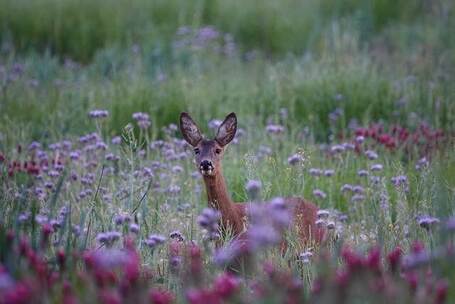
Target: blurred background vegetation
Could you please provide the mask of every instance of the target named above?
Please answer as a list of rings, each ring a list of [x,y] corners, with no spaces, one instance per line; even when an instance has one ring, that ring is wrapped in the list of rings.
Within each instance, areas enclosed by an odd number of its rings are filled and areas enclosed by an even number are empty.
[[[455,15],[452,0],[258,0],[244,1],[194,0],[133,0],[129,1],[59,0],[0,0],[0,32],[1,130],[7,135],[12,128],[16,136],[43,140],[69,134],[79,134],[91,128],[86,112],[95,108],[108,109],[111,114],[105,130],[117,134],[137,110],[151,113],[155,128],[176,122],[179,111],[191,111],[197,119],[221,118],[226,112],[237,111],[243,123],[264,124],[278,120],[280,109],[287,108],[289,112],[286,124],[295,127],[310,127],[316,139],[323,140],[346,127],[380,121],[405,124],[412,127],[423,121],[448,130],[454,130],[455,114],[454,98],[455,52]]]

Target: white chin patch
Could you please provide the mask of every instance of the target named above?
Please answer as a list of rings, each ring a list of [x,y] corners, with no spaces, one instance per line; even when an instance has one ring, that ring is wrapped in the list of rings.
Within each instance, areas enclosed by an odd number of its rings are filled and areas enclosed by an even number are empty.
[[[213,174],[213,170],[211,169],[207,170],[201,170],[201,174],[204,176],[212,176]]]

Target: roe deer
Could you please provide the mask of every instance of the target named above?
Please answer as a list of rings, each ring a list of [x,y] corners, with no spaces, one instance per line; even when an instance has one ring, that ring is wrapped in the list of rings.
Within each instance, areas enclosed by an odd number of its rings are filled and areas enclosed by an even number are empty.
[[[237,119],[235,113],[230,113],[225,119],[219,127],[215,138],[210,140],[203,137],[199,129],[188,113],[183,112],[180,116],[180,129],[184,138],[194,149],[196,163],[204,181],[208,198],[208,205],[213,208],[219,210],[221,214],[221,232],[228,230],[232,231],[233,236],[240,236],[245,229],[247,218],[247,212],[248,204],[244,203],[234,203],[231,199],[228,193],[225,181],[223,176],[221,164],[225,147],[233,140],[237,129]],[[284,199],[285,204],[289,207],[293,218],[293,226],[297,228],[300,239],[305,244],[311,241],[318,243],[322,240],[324,234],[323,230],[315,225],[318,209],[316,205],[301,198],[297,197],[289,197]]]

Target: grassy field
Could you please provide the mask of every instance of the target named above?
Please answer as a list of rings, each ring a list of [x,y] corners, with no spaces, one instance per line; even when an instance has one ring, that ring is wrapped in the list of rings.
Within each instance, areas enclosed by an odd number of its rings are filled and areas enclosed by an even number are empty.
[[[172,303],[385,303],[450,303],[455,300],[454,229],[455,211],[455,39],[453,35],[455,8],[451,1],[323,1],[183,1],[179,0],[155,1],[18,1],[0,0],[0,303]],[[223,165],[230,194],[235,201],[249,201],[248,182],[261,181],[259,206],[278,197],[303,196],[321,208],[319,224],[327,229],[327,243],[302,246],[291,231],[280,236],[288,241],[287,251],[281,252],[276,240],[260,239],[258,247],[236,252],[228,235],[218,249],[207,230],[199,225],[207,201],[203,182],[193,161],[193,151],[183,140],[178,128],[179,113],[189,111],[209,138],[215,134],[217,123],[232,111],[237,113],[239,128],[235,141],[228,147]],[[247,261],[239,274],[226,273],[226,263],[239,255]]]

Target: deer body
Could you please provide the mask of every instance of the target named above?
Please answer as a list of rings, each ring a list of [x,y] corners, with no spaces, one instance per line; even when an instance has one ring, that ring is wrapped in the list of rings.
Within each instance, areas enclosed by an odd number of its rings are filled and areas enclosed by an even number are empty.
[[[203,138],[198,128],[191,118],[187,113],[182,113],[180,117],[180,128],[183,136],[188,143],[194,147],[196,162],[203,177],[207,194],[209,207],[219,210],[221,214],[221,227],[223,231],[230,230],[234,236],[240,236],[245,230],[247,226],[247,213],[248,203],[234,203],[229,195],[225,181],[222,172],[221,161],[225,146],[234,138],[237,127],[237,120],[234,113],[229,114],[220,126],[214,140],[208,140]],[[318,210],[317,206],[298,197],[285,198],[285,204],[289,209],[293,217],[293,226],[297,231],[303,243],[314,242],[321,242],[324,234],[323,230],[315,226]]]

